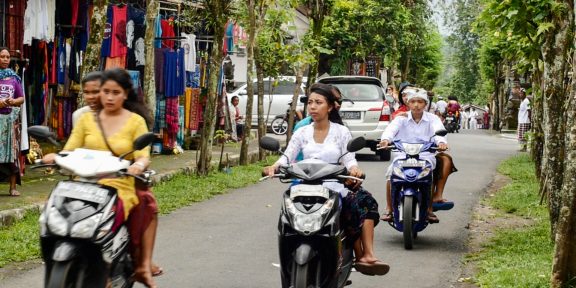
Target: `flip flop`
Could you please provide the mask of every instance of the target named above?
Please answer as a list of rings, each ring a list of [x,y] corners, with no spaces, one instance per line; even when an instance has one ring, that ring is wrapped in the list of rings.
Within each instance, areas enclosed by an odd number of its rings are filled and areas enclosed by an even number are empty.
[[[393,216],[392,212],[387,212],[383,214],[380,219],[381,220],[385,222],[393,222]]]
[[[363,274],[372,276],[377,275],[384,275],[388,273],[390,269],[389,265],[383,262],[379,261],[376,261],[371,263],[361,262],[356,262],[354,266],[357,271]]]
[[[453,208],[454,206],[454,202],[443,199],[442,201],[433,203],[433,211],[444,210],[449,210]]]
[[[163,275],[164,273],[163,268],[162,268],[158,266],[154,265],[151,270],[152,270],[151,272],[153,277],[157,277]]]
[[[438,223],[440,222],[437,216],[433,213],[429,213],[427,216],[427,221],[431,224]]]
[[[9,191],[9,195],[12,196],[19,196],[21,195],[16,189],[12,189]]]

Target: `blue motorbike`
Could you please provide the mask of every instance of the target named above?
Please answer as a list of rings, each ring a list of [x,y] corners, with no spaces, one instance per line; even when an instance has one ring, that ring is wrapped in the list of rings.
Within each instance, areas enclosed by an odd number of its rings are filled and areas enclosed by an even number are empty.
[[[413,246],[413,242],[419,232],[424,230],[428,225],[427,214],[428,209],[431,204],[433,181],[433,170],[432,163],[428,161],[420,159],[421,152],[429,152],[436,153],[437,147],[431,139],[427,142],[421,143],[407,143],[396,141],[386,148],[392,148],[400,152],[404,152],[406,157],[394,160],[392,164],[391,186],[391,190],[393,213],[393,221],[389,224],[398,231],[403,232],[404,244],[405,249],[410,250]],[[448,133],[445,129],[435,132],[435,135],[444,136]]]

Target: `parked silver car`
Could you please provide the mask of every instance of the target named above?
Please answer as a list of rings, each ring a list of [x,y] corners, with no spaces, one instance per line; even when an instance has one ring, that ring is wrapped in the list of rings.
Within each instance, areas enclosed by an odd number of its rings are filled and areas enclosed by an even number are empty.
[[[384,161],[390,160],[390,150],[376,150],[376,147],[383,132],[390,122],[391,108],[388,102],[385,98],[384,87],[379,79],[373,77],[361,76],[333,76],[319,79],[318,82],[336,86],[343,93],[343,102],[339,111],[344,123],[352,133],[352,137],[358,137],[363,136],[366,140],[366,147],[373,151]]]
[[[285,114],[293,97],[295,85],[295,76],[282,76],[277,79],[269,78],[264,78],[264,99],[263,104],[264,112],[264,116],[267,121],[268,127],[278,114],[279,115]],[[246,115],[247,93],[247,84],[244,84],[232,92],[227,94],[228,101],[230,102],[233,96],[239,96],[239,103],[238,105],[241,115]],[[257,115],[257,83],[254,81],[254,97],[252,113],[252,126],[256,127],[258,122]],[[303,83],[300,88],[300,97],[304,97],[304,86],[307,80],[303,78]],[[298,109],[303,109],[303,104],[298,100]]]

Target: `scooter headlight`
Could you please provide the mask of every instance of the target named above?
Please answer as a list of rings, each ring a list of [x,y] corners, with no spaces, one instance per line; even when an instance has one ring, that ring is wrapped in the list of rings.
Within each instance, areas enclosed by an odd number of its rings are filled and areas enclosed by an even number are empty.
[[[322,227],[323,222],[323,215],[317,212],[310,214],[299,214],[293,215],[294,227],[295,230],[306,235],[319,231]]]
[[[75,238],[91,238],[94,234],[95,231],[98,226],[103,215],[101,212],[92,216],[77,223],[72,227],[71,232],[71,236]]]
[[[59,236],[66,236],[68,231],[68,223],[66,219],[61,215],[55,207],[50,207],[49,210],[47,220],[48,227],[51,233],[52,233]]]
[[[429,175],[431,171],[432,171],[430,167],[425,167],[427,168],[424,168],[418,176],[417,179],[420,179],[425,177]]]
[[[403,143],[402,142],[403,148],[404,150],[407,155],[412,155],[410,156],[418,155],[424,145],[422,144]]]
[[[403,172],[402,168],[401,168],[397,166],[396,166],[394,167],[393,168],[393,173],[397,176],[403,178],[405,178],[404,172]]]

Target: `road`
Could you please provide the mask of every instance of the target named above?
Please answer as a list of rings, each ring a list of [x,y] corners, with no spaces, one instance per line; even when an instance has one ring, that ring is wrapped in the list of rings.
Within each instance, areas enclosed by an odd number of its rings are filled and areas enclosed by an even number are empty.
[[[280,192],[287,186],[272,180],[248,187],[181,209],[161,218],[155,260],[164,267],[166,274],[156,279],[160,287],[247,288],[280,287],[276,238],[277,232],[277,220],[280,204]],[[430,226],[419,234],[412,251],[404,251],[401,233],[394,230],[384,222],[376,227],[375,244],[376,256],[391,265],[391,271],[384,277],[369,277],[356,272],[351,275],[352,287],[451,287],[460,276],[460,263],[465,252],[468,233],[466,227],[470,219],[472,209],[495,174],[495,169],[500,161],[514,154],[518,147],[515,141],[481,131],[465,131],[460,134],[449,134],[452,155],[459,171],[450,177],[444,197],[456,202],[456,207],[450,211],[437,213],[441,222]],[[363,150],[358,155],[361,167],[368,176],[364,186],[377,197],[383,211],[385,198],[383,174],[389,162],[381,162],[372,154],[362,154]],[[22,288],[41,287],[43,271],[40,267],[0,283],[0,287]]]

